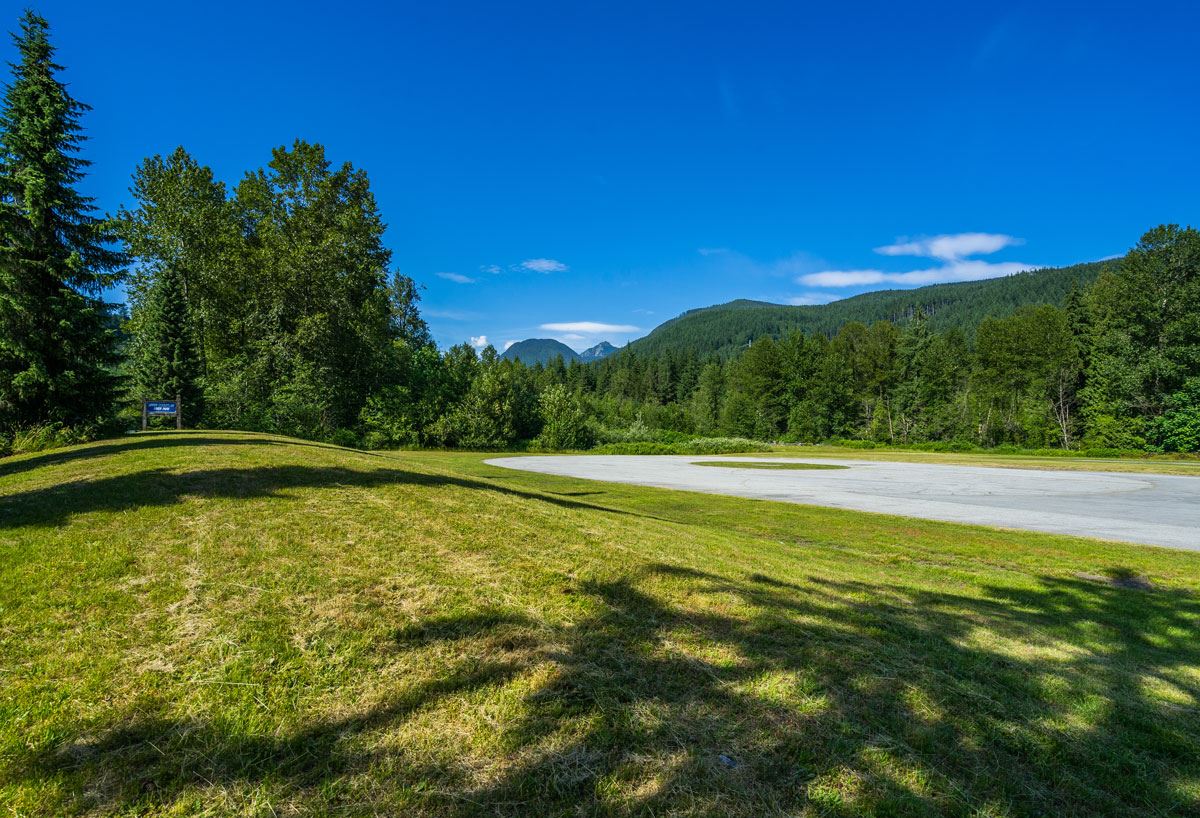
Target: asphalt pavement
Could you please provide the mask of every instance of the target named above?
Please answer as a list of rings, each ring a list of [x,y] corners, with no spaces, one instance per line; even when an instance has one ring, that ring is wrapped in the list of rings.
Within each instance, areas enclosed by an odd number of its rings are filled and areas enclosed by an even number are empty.
[[[768,470],[691,465],[699,461],[754,461],[754,457],[584,455],[508,457],[487,460],[489,464],[518,470],[605,481],[822,506],[913,517],[1200,550],[1200,477],[1080,471],[1060,471],[818,458],[758,458],[758,462],[791,462],[847,466],[836,470]]]

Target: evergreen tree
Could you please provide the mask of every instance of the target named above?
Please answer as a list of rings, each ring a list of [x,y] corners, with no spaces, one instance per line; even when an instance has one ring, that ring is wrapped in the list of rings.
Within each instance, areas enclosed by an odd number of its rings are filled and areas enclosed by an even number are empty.
[[[189,318],[181,273],[174,267],[166,267],[160,273],[140,318],[141,333],[134,366],[138,397],[144,399],[181,397],[184,405],[185,419],[191,424],[203,415],[203,394],[200,384],[199,359]]]
[[[27,11],[14,38],[20,56],[0,109],[0,426],[26,426],[54,421],[74,426],[95,426],[112,415],[116,384],[114,335],[108,323],[108,308],[99,298],[104,287],[115,282],[123,257],[107,247],[108,235],[101,221],[94,217],[92,200],[76,190],[89,163],[78,155],[83,137],[79,120],[88,107],[72,98],[56,75],[63,68],[55,63],[46,19]]]
[[[156,338],[165,331],[154,323],[161,315],[165,288],[161,279],[168,274],[173,278],[169,288],[182,303],[171,308],[183,316],[193,337],[180,340],[197,357],[185,366],[199,378],[208,375],[208,362],[218,363],[244,346],[245,300],[237,276],[228,274],[238,250],[237,228],[223,185],[181,147],[166,157],[156,156],[146,159],[135,171],[131,189],[137,208],[120,210],[119,233],[136,265],[128,287],[132,311],[130,329],[135,339],[134,365],[138,388],[150,387],[151,397],[160,397],[160,384],[144,376],[158,364],[143,357],[162,353]],[[193,419],[199,419],[194,403],[187,414]]]
[[[1188,381],[1200,376],[1200,230],[1164,224],[1146,233],[1113,274],[1104,274],[1090,292],[1092,331],[1085,385],[1081,393],[1088,441],[1093,445],[1131,447],[1168,442],[1160,437],[1160,416],[1188,403]]]

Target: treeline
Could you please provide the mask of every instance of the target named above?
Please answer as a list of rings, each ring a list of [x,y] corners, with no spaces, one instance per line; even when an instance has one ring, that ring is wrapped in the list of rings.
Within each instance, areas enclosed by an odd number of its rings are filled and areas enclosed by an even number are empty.
[[[631,350],[604,360],[586,377],[567,372],[567,381],[578,380],[599,416],[610,420],[638,416],[649,426],[693,434],[718,434],[807,443],[848,438],[895,444],[939,442],[949,445],[1137,449],[1164,451],[1200,451],[1200,232],[1166,225],[1148,232],[1136,247],[1089,286],[1070,291],[1064,306],[1024,306],[1005,318],[985,318],[970,337],[956,328],[937,333],[919,312],[901,326],[888,321],[844,324],[833,336],[795,332],[781,339],[758,338],[734,358],[701,360],[690,352],[641,357]]]
[[[855,321],[870,324],[880,320],[904,324],[920,311],[934,331],[958,329],[970,337],[984,317],[1011,313],[1024,305],[1061,304],[1072,290],[1089,287],[1104,270],[1113,267],[1113,262],[1092,262],[1057,268],[1039,269],[993,279],[924,286],[913,290],[883,290],[864,293],[827,304],[811,306],[792,306],[745,300],[692,310],[657,327],[652,333],[631,343],[630,349],[646,356],[686,349],[727,358],[739,353],[750,341],[767,336],[782,338],[797,330],[833,336],[843,325]]]
[[[416,309],[416,288],[411,279],[389,271],[390,253],[381,242],[384,226],[364,172],[348,164],[332,167],[321,146],[298,141],[290,149],[276,148],[267,166],[251,172],[230,192],[181,148],[167,157],[151,157],[137,169],[131,190],[135,204],[113,221],[134,265],[129,285],[127,370],[133,399],[181,395],[191,423],[323,437],[355,427],[370,395],[405,382],[405,367],[412,350],[431,345],[430,336]]]
[[[437,350],[419,313],[416,283],[393,270],[380,215],[365,171],[329,161],[320,145],[296,141],[229,188],[183,149],[145,160],[133,173],[130,206],[103,220],[77,188],[88,164],[79,155],[84,111],[59,80],[45,20],[27,12],[16,40],[20,56],[0,116],[0,449],[28,449],[126,430],[135,425],[141,400],[181,396],[187,426],[268,431],[367,447],[432,446],[495,448],[523,445],[552,449],[686,445],[691,452],[749,445],[727,437],[806,442],[846,439],[887,443],[1195,451],[1200,449],[1200,234],[1170,225],[1151,230],[1125,258],[1095,277],[1086,269],[1062,306],[1028,306],[967,328],[933,324],[918,310],[903,321],[845,322],[835,330],[756,335],[731,350],[689,346],[644,354],[634,348],[595,363],[529,367],[465,345]],[[129,312],[122,314],[100,298],[106,287],[126,281]]]

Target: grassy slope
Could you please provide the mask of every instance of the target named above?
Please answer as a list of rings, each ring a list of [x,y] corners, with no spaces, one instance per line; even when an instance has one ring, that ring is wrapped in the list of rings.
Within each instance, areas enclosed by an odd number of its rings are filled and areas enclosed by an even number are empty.
[[[0,462],[0,814],[562,814],[601,813],[742,815],[913,814],[1043,815],[1180,814],[1200,809],[1200,555],[736,499],[594,483],[494,469],[473,454],[417,453],[374,455],[256,435],[160,434]],[[1131,590],[1076,574],[1145,574],[1158,588]]]

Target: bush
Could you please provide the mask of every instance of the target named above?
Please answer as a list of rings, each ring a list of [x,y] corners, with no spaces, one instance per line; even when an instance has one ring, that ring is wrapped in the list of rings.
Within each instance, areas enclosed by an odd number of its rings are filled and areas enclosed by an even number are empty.
[[[879,444],[871,440],[843,439],[835,439],[830,441],[830,444],[841,447],[855,449],[868,450],[877,448]]]
[[[537,411],[536,398],[527,370],[512,366],[509,361],[487,367],[472,382],[464,399],[434,423],[431,429],[431,438],[441,446],[481,450],[496,450],[510,448],[519,441],[528,440],[539,431],[540,418]]]
[[[1167,401],[1167,410],[1155,423],[1155,432],[1161,443],[1161,449],[1170,452],[1200,452],[1200,378],[1188,379],[1184,389],[1171,396]]]
[[[643,441],[616,443],[603,444],[591,450],[591,453],[602,454],[635,455],[666,455],[683,453],[677,445]]]
[[[418,443],[420,439],[419,430],[420,424],[416,416],[417,403],[408,387],[391,385],[383,388],[369,396],[360,414],[360,421],[365,429],[364,444],[368,449],[382,449]]]
[[[682,444],[683,454],[720,454],[770,451],[771,447],[764,443],[744,438],[699,438]]]
[[[51,423],[15,431],[8,446],[12,454],[30,453],[68,446],[83,442],[91,438],[86,430],[76,430],[58,423]]]
[[[594,434],[588,423],[586,415],[577,398],[561,385],[552,385],[543,391],[539,398],[539,409],[543,424],[542,431],[534,442],[535,448],[543,450],[565,450],[590,448],[594,442]]]
[[[346,448],[359,448],[360,441],[357,435],[352,431],[348,429],[337,429],[329,436],[326,441],[334,445]]]
[[[676,443],[666,443],[650,441],[642,441],[604,444],[592,450],[592,453],[603,454],[646,455],[681,455],[726,454],[769,451],[771,447],[767,444],[742,438],[700,438]]]
[[[952,440],[944,443],[942,448],[937,451],[956,452],[969,452],[977,450],[978,447],[969,442],[958,440]]]
[[[678,431],[669,429],[651,428],[645,424],[640,413],[629,427],[623,428],[602,426],[595,430],[595,439],[598,444],[649,442],[673,444],[686,442],[694,436]]]

